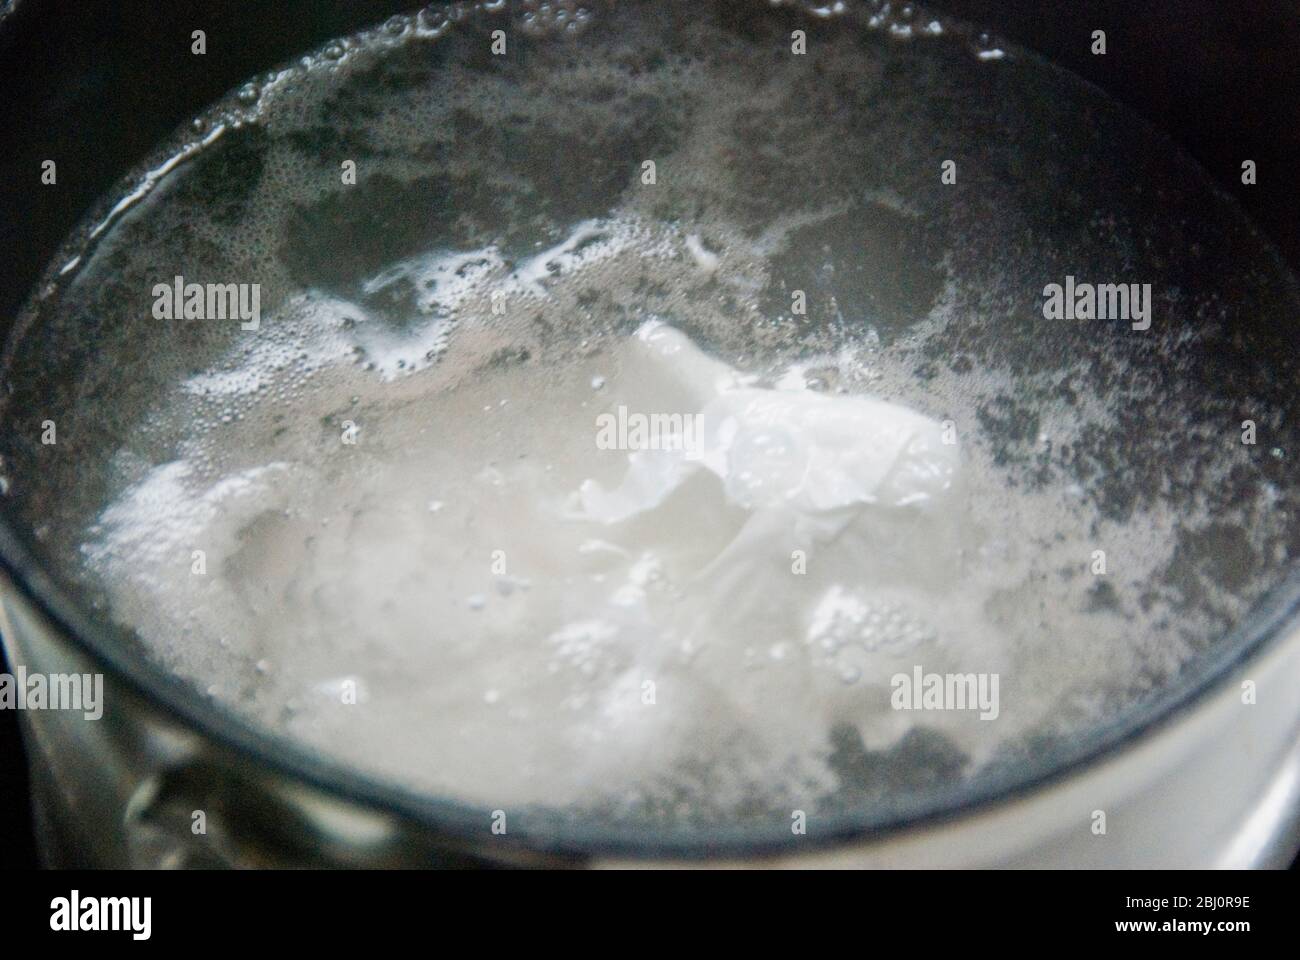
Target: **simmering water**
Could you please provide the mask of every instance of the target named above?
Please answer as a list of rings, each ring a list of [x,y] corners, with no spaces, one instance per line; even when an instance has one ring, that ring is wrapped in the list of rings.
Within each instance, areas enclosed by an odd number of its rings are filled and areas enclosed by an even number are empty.
[[[807,11],[748,4],[497,5],[449,19],[432,11],[398,19],[250,83],[212,111],[129,187],[78,235],[8,351],[5,470],[16,512],[103,612],[200,693],[374,775],[491,808],[556,807],[607,817],[726,823],[924,795],[1096,729],[1177,678],[1280,579],[1296,549],[1293,356],[1280,339],[1298,304],[1286,272],[1226,199],[1163,138],[1097,93],[1026,54],[924,13],[882,15],[866,4]],[[1048,319],[1044,286],[1080,282],[1150,285],[1149,318]],[[155,286],[184,282],[259,285],[260,318],[157,318]],[[970,678],[923,698],[928,676]],[[59,443],[37,446],[43,421],[57,423]]]

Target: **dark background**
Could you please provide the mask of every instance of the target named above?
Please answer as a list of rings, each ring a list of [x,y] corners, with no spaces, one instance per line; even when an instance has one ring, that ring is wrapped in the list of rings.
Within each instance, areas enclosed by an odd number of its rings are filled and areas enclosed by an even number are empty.
[[[90,205],[169,131],[250,75],[342,34],[416,5],[395,0],[0,0],[0,337],[61,241]],[[953,0],[932,5],[1039,52],[1106,89],[1178,139],[1242,204],[1294,264],[1300,263],[1300,119],[1300,8],[1287,0],[1252,0],[1225,5],[1221,0],[1105,0],[1090,3],[1065,0]],[[36,863],[26,799],[27,784],[15,713],[0,710],[0,867],[30,867]],[[40,161],[58,161],[58,187],[39,186]],[[1259,183],[1246,188],[1239,181],[1243,159],[1256,160]],[[1107,31],[1107,55],[1091,55],[1091,33],[1098,28]],[[208,54],[191,56],[190,32],[205,29]]]

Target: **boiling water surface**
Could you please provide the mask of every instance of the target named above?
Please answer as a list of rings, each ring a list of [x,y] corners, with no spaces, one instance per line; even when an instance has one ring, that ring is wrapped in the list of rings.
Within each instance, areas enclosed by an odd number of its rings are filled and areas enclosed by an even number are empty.
[[[561,808],[587,818],[726,824],[904,801],[1016,766],[1115,719],[1193,667],[1285,573],[1296,550],[1294,287],[1275,257],[1198,169],[1155,132],[1082,83],[956,22],[851,4],[810,10],[753,3],[496,4],[399,18],[251,82],[193,123],[73,237],[7,351],[3,473],[11,508],[79,591],[199,694],[371,774],[492,809]],[[1087,282],[1150,284],[1149,319],[1048,319],[1045,285]],[[158,317],[156,285],[184,282],[260,285],[257,329],[237,318]],[[930,675],[970,677],[974,702],[926,699],[907,685]],[[661,433],[629,437],[628,426],[655,413]]]

